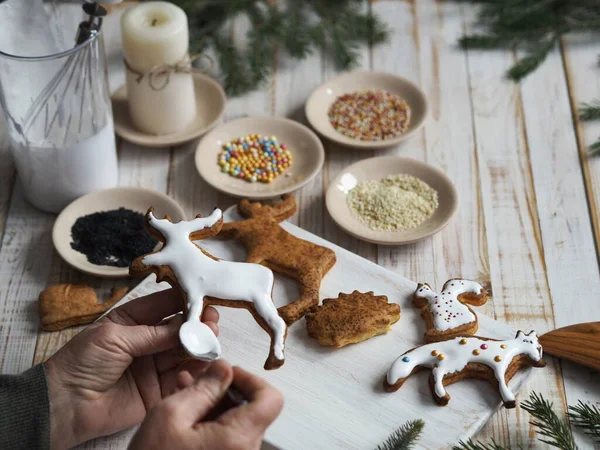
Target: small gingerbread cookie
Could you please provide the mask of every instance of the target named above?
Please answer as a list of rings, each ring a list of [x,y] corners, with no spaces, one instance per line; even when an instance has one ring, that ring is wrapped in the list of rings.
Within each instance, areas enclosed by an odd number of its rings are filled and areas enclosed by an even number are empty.
[[[129,287],[113,288],[110,299],[102,303],[98,303],[98,298],[93,288],[87,285],[63,284],[50,287],[40,293],[38,307],[42,330],[55,331],[74,326],[92,322],[98,318],[126,295],[129,290]]]
[[[300,289],[300,298],[278,309],[279,313],[288,325],[302,317],[314,306],[318,305],[321,281],[336,262],[335,253],[330,249],[293,236],[281,227],[278,223],[293,215],[296,210],[295,200],[291,195],[287,194],[282,197],[282,201],[271,206],[264,205],[260,202],[252,203],[244,199],[238,206],[239,213],[248,219],[242,221],[225,223],[219,236],[228,239],[236,239],[243,243],[248,252],[247,262],[258,263],[296,280]]]
[[[388,302],[387,296],[375,296],[373,292],[361,293],[356,290],[350,294],[340,293],[337,299],[324,299],[322,306],[315,307],[305,317],[309,336],[318,339],[320,344],[338,348],[350,344],[357,343],[378,335],[384,334],[391,330],[391,325],[400,320],[400,308],[398,304]]]
[[[408,351],[395,360],[388,371],[384,381],[385,391],[392,392],[398,390],[412,374],[424,367],[432,369],[429,384],[435,401],[442,406],[446,405],[451,398],[444,387],[466,378],[485,379],[497,386],[505,407],[512,408],[516,407],[515,396],[507,384],[521,367],[529,365],[535,367],[544,367],[545,363],[542,359],[542,348],[534,331],[526,334],[519,330],[514,339],[501,341],[477,337],[457,337],[451,340],[427,344]]]
[[[199,359],[211,361],[220,358],[221,348],[219,342],[211,329],[200,320],[204,307],[210,304],[247,309],[259,324],[271,337],[270,352],[264,367],[268,370],[280,367],[284,362],[284,346],[288,328],[272,302],[272,294],[274,279],[273,273],[267,268],[257,264],[234,262],[219,260],[202,249],[193,242],[214,236],[219,233],[222,225],[222,211],[216,208],[211,215],[205,218],[198,215],[194,220],[173,223],[169,217],[157,219],[151,207],[146,214],[146,222],[150,233],[165,245],[155,252],[137,258],[130,267],[130,274],[135,275],[145,275],[153,271],[157,276],[157,281],[166,281],[179,289],[184,297],[187,310],[187,319],[182,326],[179,333],[181,342],[186,350],[193,356]]]
[[[478,328],[478,319],[472,309],[466,305],[481,306],[487,302],[487,291],[478,283],[472,281],[460,279],[451,279],[445,283],[440,294],[434,292],[428,284],[419,284],[414,294],[413,301],[414,306],[421,308],[421,316],[425,321],[427,330],[424,337],[425,343],[442,341],[458,336],[467,336],[475,334]]]

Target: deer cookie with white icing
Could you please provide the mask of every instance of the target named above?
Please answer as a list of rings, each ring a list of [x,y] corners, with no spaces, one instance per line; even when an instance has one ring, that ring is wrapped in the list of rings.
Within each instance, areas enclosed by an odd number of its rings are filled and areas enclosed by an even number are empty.
[[[480,306],[487,302],[487,292],[478,282],[460,279],[451,279],[445,283],[440,293],[434,292],[428,284],[419,283],[413,297],[414,306],[421,308],[421,317],[425,320],[426,330],[424,337],[426,343],[451,339],[457,336],[467,336],[474,335],[478,329],[478,320],[476,315],[468,305]]]
[[[284,362],[284,349],[287,332],[287,325],[279,315],[272,299],[274,276],[271,270],[259,264],[225,261],[214,257],[193,242],[217,235],[224,224],[221,209],[215,209],[210,216],[204,218],[199,215],[192,220],[173,223],[169,217],[158,219],[150,207],[146,215],[146,224],[151,235],[164,243],[163,247],[152,253],[138,257],[130,266],[130,275],[146,275],[151,272],[156,273],[158,282],[165,281],[180,290],[185,300],[187,317],[180,329],[179,336],[183,346],[194,358],[210,361],[217,359],[221,356],[221,348],[218,339],[210,328],[200,320],[204,307],[208,305],[217,305],[247,309],[259,324],[271,337],[270,352],[264,367],[268,370],[280,367]]]
[[[514,339],[501,341],[477,337],[458,337],[450,340],[428,344],[409,350],[395,360],[389,369],[384,380],[384,389],[389,392],[397,391],[412,374],[423,368],[431,368],[429,383],[435,401],[442,406],[447,405],[450,399],[446,386],[466,378],[484,379],[498,387],[505,408],[512,408],[516,406],[515,395],[507,385],[520,368],[527,366],[544,367],[545,363],[542,359],[543,350],[534,331],[526,334],[519,330]]]

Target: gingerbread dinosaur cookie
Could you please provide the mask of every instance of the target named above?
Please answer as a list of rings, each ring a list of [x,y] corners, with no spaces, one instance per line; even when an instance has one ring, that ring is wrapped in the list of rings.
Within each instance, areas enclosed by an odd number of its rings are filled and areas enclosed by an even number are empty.
[[[466,336],[476,334],[478,327],[478,318],[468,304],[475,306],[482,306],[487,300],[487,292],[480,284],[472,281],[460,279],[450,279],[444,285],[440,294],[434,292],[428,284],[419,284],[413,296],[413,305],[421,308],[421,315],[425,322],[427,330],[424,337],[425,343],[442,341],[458,336]]]
[[[339,293],[338,298],[324,299],[322,305],[313,308],[305,317],[309,336],[317,339],[321,345],[328,345],[338,348],[346,345],[363,341],[378,335],[384,334],[391,330],[391,325],[397,322],[400,318],[400,306],[395,303],[388,303],[387,296],[375,296],[373,292],[361,293],[356,290],[350,294]]]
[[[211,215],[205,218],[198,216],[194,220],[175,223],[167,216],[163,219],[156,218],[151,207],[146,215],[146,221],[150,234],[165,244],[162,248],[152,253],[137,258],[130,267],[130,274],[135,275],[145,275],[151,272],[156,273],[158,281],[167,281],[173,286],[179,288],[184,297],[187,309],[187,318],[179,332],[181,342],[186,350],[196,358],[210,361],[221,357],[221,348],[219,342],[210,328],[200,321],[204,307],[209,304],[248,309],[259,324],[271,337],[269,356],[265,364],[265,369],[274,369],[284,364],[284,346],[288,328],[272,302],[272,292],[274,280],[273,273],[267,268],[258,264],[234,262],[219,260],[202,249],[193,242],[214,236],[219,233],[222,225],[222,211],[216,208]]]
[[[336,262],[335,253],[330,249],[296,237],[289,233],[278,224],[293,215],[296,210],[295,200],[291,195],[287,194],[282,197],[282,201],[271,206],[265,205],[259,202],[252,203],[244,199],[237,208],[247,220],[225,223],[219,236],[228,239],[235,239],[241,241],[248,251],[247,262],[262,264],[274,271],[290,277],[296,280],[300,289],[300,298],[278,309],[279,313],[288,325],[303,317],[311,307],[318,305],[320,285],[323,278]]]
[[[501,341],[476,337],[459,337],[446,341],[427,344],[408,351],[395,360],[388,371],[384,381],[385,391],[392,392],[398,390],[412,374],[424,367],[432,369],[429,384],[435,401],[440,405],[445,406],[451,398],[444,387],[466,378],[484,379],[496,385],[506,408],[514,408],[516,404],[514,394],[507,385],[520,368],[525,366],[544,367],[545,363],[542,359],[542,347],[539,343],[536,333],[532,331],[528,335],[519,330],[514,339]]]

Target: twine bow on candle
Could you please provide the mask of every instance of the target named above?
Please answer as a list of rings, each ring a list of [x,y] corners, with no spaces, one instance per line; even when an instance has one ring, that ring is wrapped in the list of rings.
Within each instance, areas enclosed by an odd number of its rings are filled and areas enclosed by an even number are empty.
[[[201,54],[188,55],[182,60],[174,64],[165,64],[154,66],[149,72],[143,73],[136,70],[130,66],[125,58],[124,62],[126,69],[137,76],[135,80],[138,84],[142,82],[144,78],[148,78],[149,85],[154,91],[159,91],[165,88],[169,83],[171,75],[175,73],[203,73],[211,68],[214,64],[213,58],[206,54],[200,53]],[[192,64],[203,57],[208,60],[208,66],[205,68],[196,68]]]

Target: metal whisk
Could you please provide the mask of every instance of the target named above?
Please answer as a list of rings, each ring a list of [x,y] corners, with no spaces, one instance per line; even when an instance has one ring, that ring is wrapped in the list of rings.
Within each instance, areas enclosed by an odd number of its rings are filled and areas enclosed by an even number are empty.
[[[74,52],[68,57],[63,65],[34,100],[24,116],[22,135],[27,135],[32,126],[43,119],[43,139],[52,142],[54,146],[66,145],[67,137],[72,136],[71,127],[76,125],[80,134],[85,123],[85,118],[90,120],[92,133],[97,132],[99,126],[94,109],[97,93],[92,87],[96,85],[92,77],[104,77],[98,63],[103,56],[100,42],[96,38],[101,29],[104,16],[107,14],[106,8],[95,2],[86,1],[83,5],[83,10],[88,17],[79,24],[75,38],[75,47],[84,46],[78,51]],[[79,108],[65,107],[67,102],[80,101]],[[103,3],[119,3],[123,0],[103,0]],[[79,110],[79,116],[74,118],[74,112]],[[69,113],[65,114],[66,109]]]

